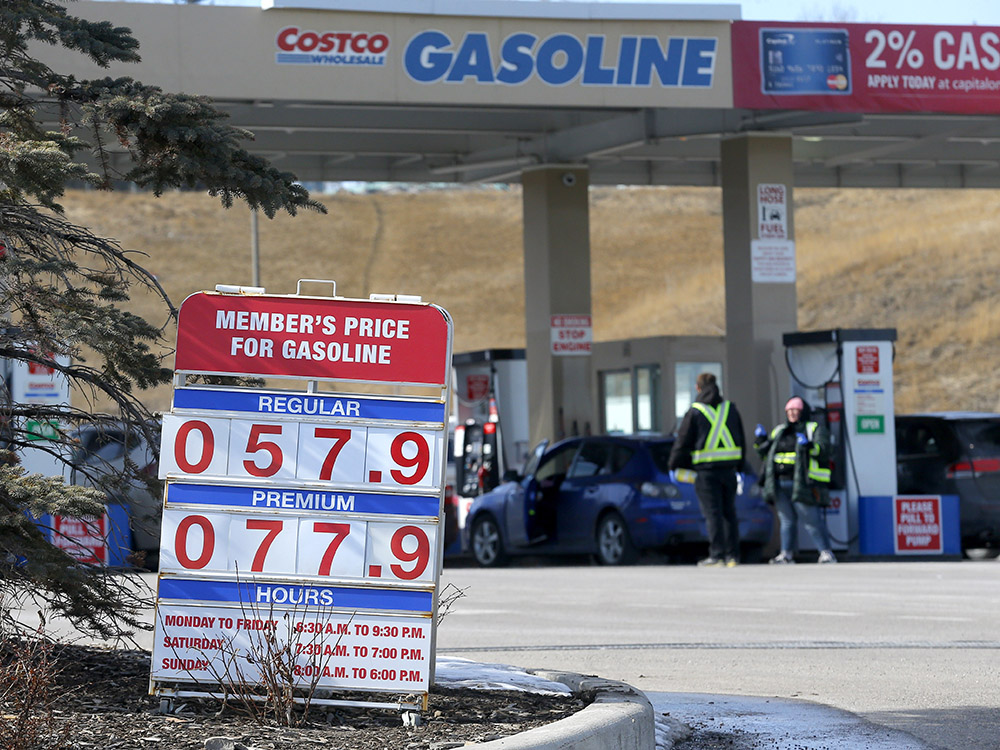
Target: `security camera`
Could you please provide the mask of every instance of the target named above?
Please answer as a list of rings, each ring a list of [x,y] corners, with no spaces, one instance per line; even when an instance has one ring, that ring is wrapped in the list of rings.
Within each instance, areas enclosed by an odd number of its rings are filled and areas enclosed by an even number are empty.
[[[573,187],[576,183],[576,175],[570,172],[567,172],[563,174],[561,179],[564,186],[569,187]]]

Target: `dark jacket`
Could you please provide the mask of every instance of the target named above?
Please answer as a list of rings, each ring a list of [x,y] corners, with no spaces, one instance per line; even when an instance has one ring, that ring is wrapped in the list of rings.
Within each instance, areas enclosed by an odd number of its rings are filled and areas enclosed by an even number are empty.
[[[823,425],[811,421],[811,411],[807,404],[796,423],[782,422],[764,437],[755,439],[754,446],[763,461],[762,474],[762,495],[766,502],[773,504],[776,498],[778,478],[782,476],[793,479],[792,498],[795,502],[826,507],[830,505],[829,482],[818,481],[809,476],[810,461],[823,468],[829,468],[830,452],[829,434]],[[783,465],[775,462],[776,455],[785,452],[795,452],[794,466]],[[810,434],[812,439],[801,445],[797,441],[797,433]]]
[[[741,468],[745,457],[745,442],[741,418],[735,405],[730,402],[726,425],[740,454],[738,459],[695,465],[692,460],[692,452],[704,449],[712,425],[706,416],[695,407],[690,408],[685,415],[679,428],[668,462],[669,469],[694,468],[698,470],[732,470]],[[724,401],[717,386],[711,384],[698,394],[695,401],[716,408]]]

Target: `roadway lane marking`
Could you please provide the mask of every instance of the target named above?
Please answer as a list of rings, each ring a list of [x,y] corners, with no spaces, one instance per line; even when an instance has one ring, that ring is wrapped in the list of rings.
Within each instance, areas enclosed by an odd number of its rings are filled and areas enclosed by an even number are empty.
[[[918,650],[922,649],[959,650],[1000,650],[1000,641],[975,640],[943,641],[901,641],[897,642],[875,641],[815,641],[735,642],[679,642],[657,643],[550,645],[531,646],[525,645],[436,648],[439,653],[512,652],[630,650]]]
[[[793,614],[818,616],[825,617],[858,617],[861,613],[856,612],[834,611],[812,610],[792,610]]]
[[[973,622],[974,618],[941,616],[919,615],[898,615],[896,619],[913,620],[921,620],[947,622]]]

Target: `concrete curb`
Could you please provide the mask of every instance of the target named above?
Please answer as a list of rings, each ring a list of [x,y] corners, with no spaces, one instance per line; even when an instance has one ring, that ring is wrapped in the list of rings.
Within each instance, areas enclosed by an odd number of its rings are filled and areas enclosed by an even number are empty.
[[[564,684],[574,693],[595,692],[595,699],[592,703],[574,715],[549,725],[530,730],[510,737],[469,746],[482,750],[655,750],[655,725],[653,708],[643,693],[625,683],[565,672],[541,670],[526,670],[542,678]]]

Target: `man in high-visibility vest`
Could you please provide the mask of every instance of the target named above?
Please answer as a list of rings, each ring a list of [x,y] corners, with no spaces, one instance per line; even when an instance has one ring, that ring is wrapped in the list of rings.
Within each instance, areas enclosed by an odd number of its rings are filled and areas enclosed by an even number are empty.
[[[722,397],[714,374],[705,372],[698,375],[696,381],[697,397],[683,419],[669,459],[669,467],[672,471],[680,469],[695,469],[695,488],[702,514],[705,518],[709,543],[709,556],[699,562],[699,566],[718,566],[735,567],[739,562],[739,532],[735,501],[738,483],[737,472],[743,465],[745,445],[742,423],[736,406]]]

